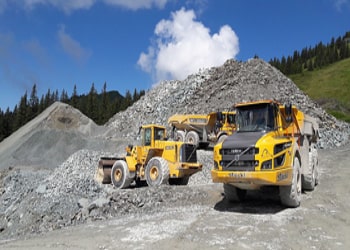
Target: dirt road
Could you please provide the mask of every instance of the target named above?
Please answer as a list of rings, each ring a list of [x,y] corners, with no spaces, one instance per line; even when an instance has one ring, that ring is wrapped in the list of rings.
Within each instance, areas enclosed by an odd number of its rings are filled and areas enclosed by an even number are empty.
[[[91,222],[83,225],[52,232],[29,239],[0,242],[0,249],[126,249],[291,249],[350,249],[350,198],[349,194],[350,160],[350,144],[348,146],[328,151],[324,150],[320,151],[320,183],[313,192],[303,193],[301,207],[294,209],[286,209],[279,204],[278,194],[271,195],[264,192],[249,192],[245,203],[228,203],[222,195],[222,186],[218,184],[213,184],[184,188],[195,188],[201,190],[207,194],[207,199],[193,200],[193,205],[183,205],[180,200],[176,206],[166,207],[154,213],[137,215],[132,214],[108,221]]]

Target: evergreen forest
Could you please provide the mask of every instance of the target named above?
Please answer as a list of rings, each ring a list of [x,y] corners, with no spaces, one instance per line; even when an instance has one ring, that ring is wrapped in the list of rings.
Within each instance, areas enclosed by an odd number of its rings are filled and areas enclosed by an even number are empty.
[[[11,111],[9,107],[4,111],[0,109],[0,141],[7,137],[38,115],[55,102],[58,101],[69,104],[80,111],[99,125],[106,123],[114,114],[124,110],[138,100],[145,94],[144,90],[139,91],[135,89],[132,94],[128,89],[124,97],[117,91],[107,91],[107,84],[105,83],[101,92],[98,93],[93,82],[89,92],[90,93],[79,95],[75,84],[72,93],[70,97],[65,89],[60,92],[57,90],[53,91],[48,89],[47,93],[43,95],[39,98],[37,94],[37,87],[34,83],[30,95],[26,92],[20,99],[18,104]]]

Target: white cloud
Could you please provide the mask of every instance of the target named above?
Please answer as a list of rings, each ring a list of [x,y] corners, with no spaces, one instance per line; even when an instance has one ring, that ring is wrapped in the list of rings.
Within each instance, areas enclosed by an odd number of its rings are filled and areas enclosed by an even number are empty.
[[[155,34],[157,37],[157,43],[149,48],[147,53],[141,53],[138,63],[144,71],[154,74],[157,80],[168,79],[183,79],[189,75],[196,72],[200,69],[214,66],[218,66],[222,64],[228,59],[235,58],[239,51],[239,43],[238,38],[234,31],[227,25],[222,26],[219,32],[210,36],[210,30],[201,23],[195,20],[196,18],[194,11],[190,10],[187,11],[183,8],[171,15],[171,20],[162,20],[156,25]]]
[[[153,7],[154,6],[158,8],[163,8],[169,0],[102,0],[107,4],[108,4],[122,7],[133,10],[142,9],[149,9]]]
[[[334,3],[336,9],[341,12],[345,7],[348,7],[349,9],[350,5],[350,1],[348,0],[332,0]]]
[[[88,50],[83,48],[78,41],[74,40],[70,35],[65,32],[65,26],[61,25],[58,31],[58,37],[60,44],[65,52],[77,62],[79,63],[83,63],[91,56],[91,52]]]
[[[10,4],[14,4],[27,10],[33,10],[36,6],[41,5],[50,5],[55,7],[63,11],[68,14],[76,10],[83,9],[89,9],[95,4],[99,2],[104,4],[133,10],[144,9],[149,9],[153,7],[163,8],[169,0],[0,0],[0,15]]]
[[[4,11],[7,6],[7,0],[2,0],[4,1],[0,1],[0,14]]]

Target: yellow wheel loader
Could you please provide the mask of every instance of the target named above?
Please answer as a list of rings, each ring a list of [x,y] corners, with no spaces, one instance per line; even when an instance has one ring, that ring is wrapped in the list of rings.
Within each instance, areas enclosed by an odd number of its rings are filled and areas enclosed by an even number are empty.
[[[126,150],[126,156],[120,157],[100,157],[99,164],[96,176],[97,181],[104,183],[111,183],[118,188],[125,188],[129,187],[131,183],[135,181],[136,185],[143,185],[147,183],[150,186],[156,186],[164,184],[179,185],[187,185],[190,175],[202,170],[202,164],[197,162],[196,148],[194,145],[177,141],[166,140],[166,131],[165,127],[158,125],[151,124],[140,127],[141,139],[141,145],[137,146],[128,146]]]
[[[315,119],[305,114],[292,105],[283,105],[271,100],[236,104],[236,131],[223,142],[218,144],[214,148],[214,167],[211,172],[213,182],[223,183],[225,196],[229,201],[240,201],[244,199],[247,190],[259,189],[265,186],[278,187],[281,203],[288,207],[298,207],[300,203],[302,190],[313,190],[318,181],[318,158],[316,144],[318,137],[318,125]]]
[[[224,111],[222,112],[212,112],[208,114],[177,114],[172,116],[168,118],[168,123],[172,128],[175,132],[177,140],[187,142],[193,144],[197,147],[206,147],[212,142],[214,143],[223,141],[227,136],[232,134],[235,129],[235,111]]]

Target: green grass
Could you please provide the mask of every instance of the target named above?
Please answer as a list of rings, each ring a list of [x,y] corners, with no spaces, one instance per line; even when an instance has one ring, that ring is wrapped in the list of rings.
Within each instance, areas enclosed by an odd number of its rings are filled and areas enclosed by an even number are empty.
[[[318,103],[328,112],[337,118],[345,121],[350,122],[350,57],[349,59],[343,60],[321,69],[288,76],[294,81],[299,88],[303,91],[312,99]]]

